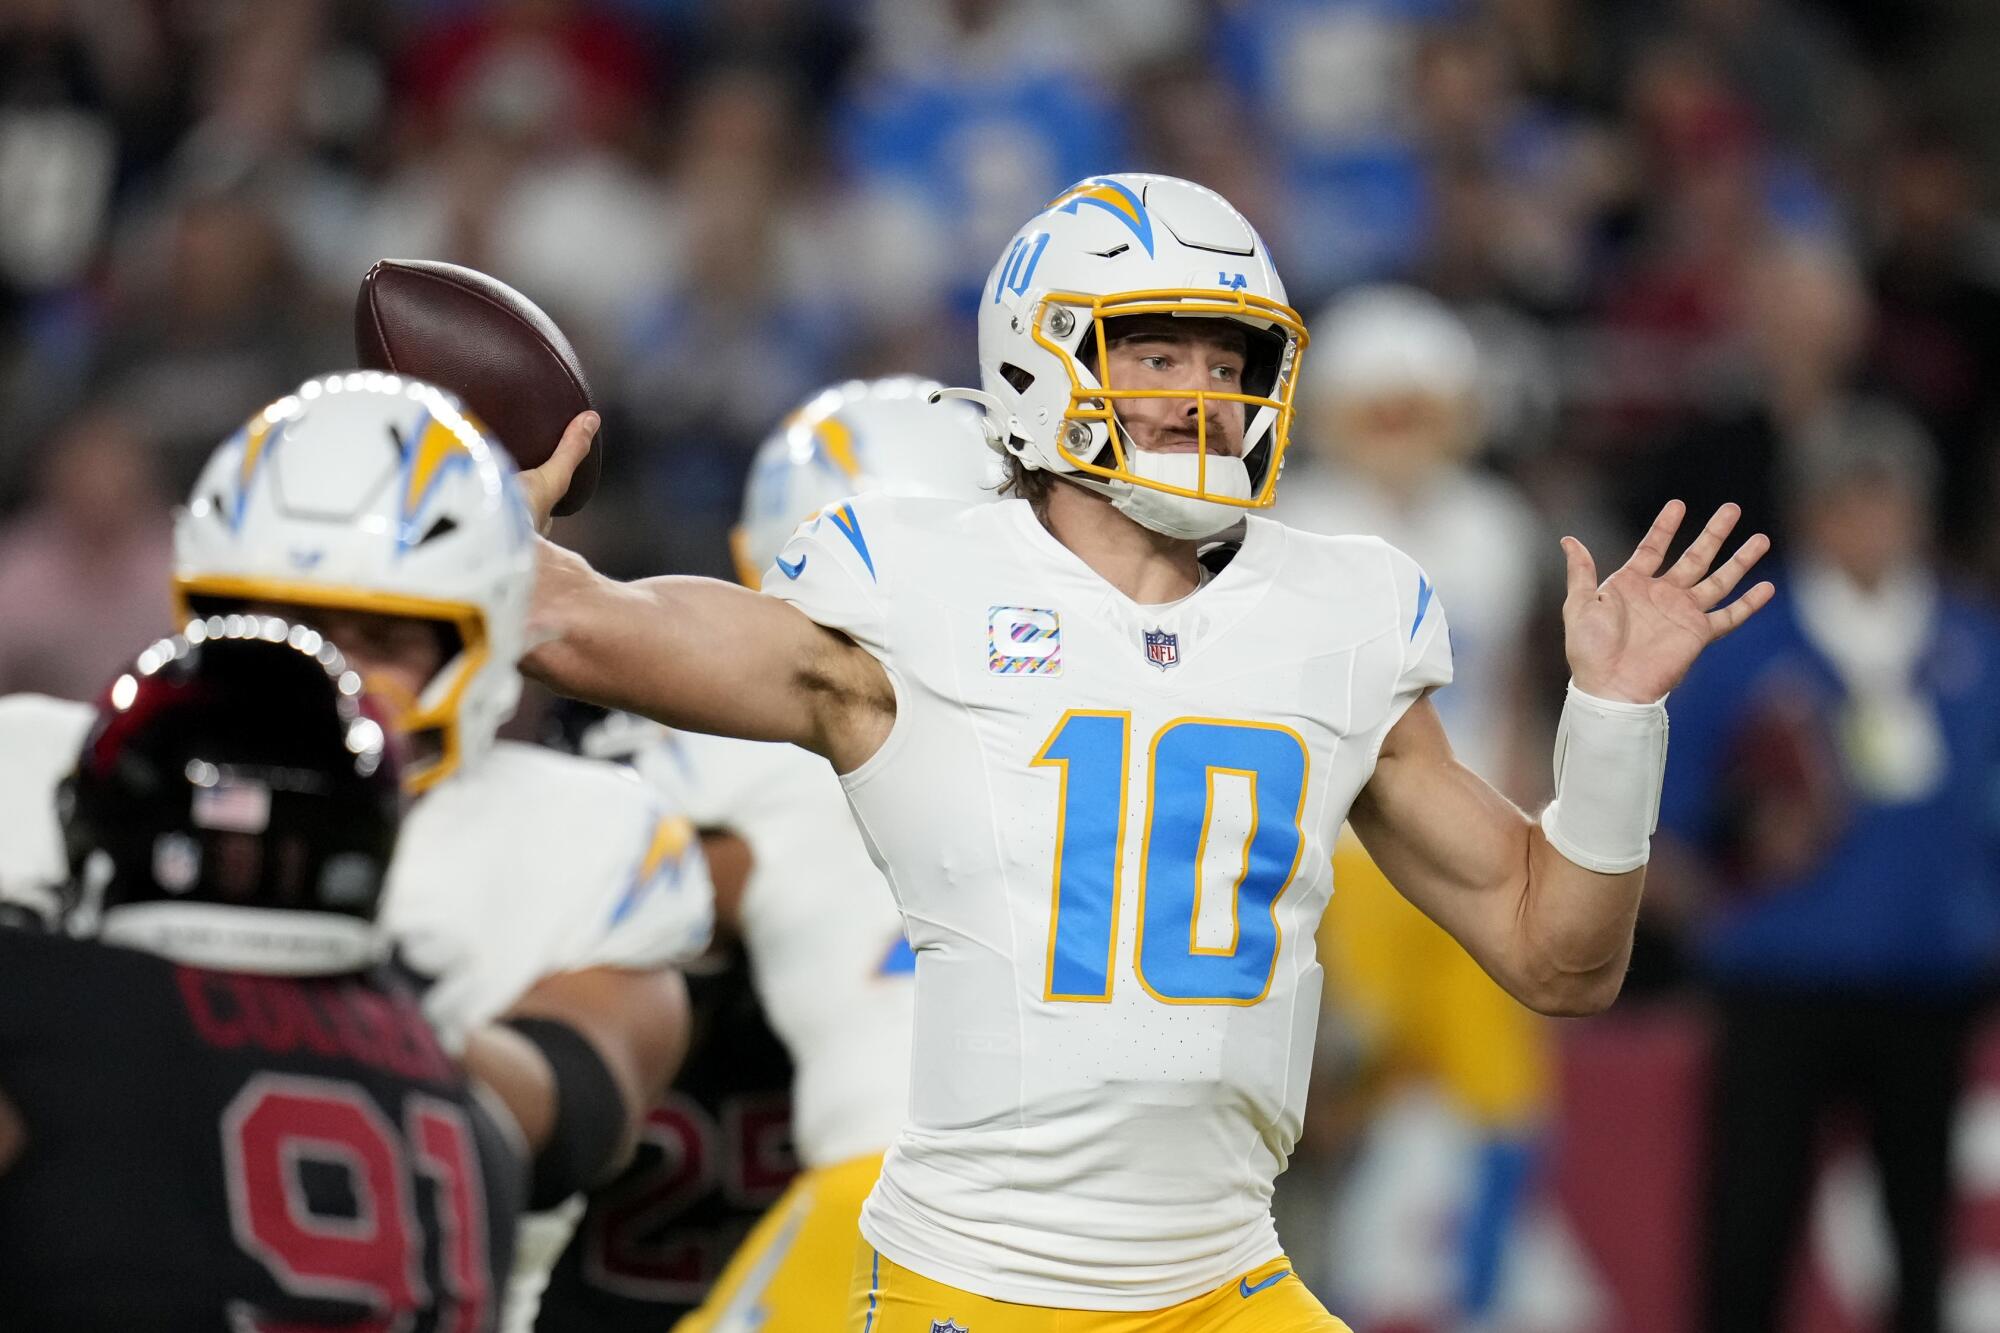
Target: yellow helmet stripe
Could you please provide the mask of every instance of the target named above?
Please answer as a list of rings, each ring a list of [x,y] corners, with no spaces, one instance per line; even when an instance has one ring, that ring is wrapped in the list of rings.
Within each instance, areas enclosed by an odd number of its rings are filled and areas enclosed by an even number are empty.
[[[270,438],[272,423],[268,415],[261,412],[246,425],[247,433],[239,469],[239,490],[247,491],[263,455],[266,444]]]
[[[1050,203],[1045,211],[1053,211],[1075,201],[1086,200],[1102,204],[1124,215],[1136,226],[1141,222],[1137,208],[1127,193],[1106,184],[1088,184],[1071,190]]]
[[[850,481],[859,481],[861,471],[854,448],[852,430],[836,416],[827,416],[814,425],[813,434],[815,441],[824,449],[835,464]]]
[[[427,414],[417,438],[409,447],[401,514],[405,523],[412,521],[428,499],[431,489],[450,464],[456,463],[471,464],[472,455],[461,435],[448,425]]]

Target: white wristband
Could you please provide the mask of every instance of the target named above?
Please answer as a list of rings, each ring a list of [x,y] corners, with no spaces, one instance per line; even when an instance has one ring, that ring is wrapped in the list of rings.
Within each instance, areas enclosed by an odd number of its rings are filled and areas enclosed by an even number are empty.
[[[1569,861],[1600,874],[1622,874],[1646,865],[1650,854],[1650,837],[1657,825],[1667,751],[1668,721],[1664,700],[1641,704],[1602,699],[1582,691],[1570,683],[1554,751],[1556,799],[1542,812],[1541,825],[1548,842]]]

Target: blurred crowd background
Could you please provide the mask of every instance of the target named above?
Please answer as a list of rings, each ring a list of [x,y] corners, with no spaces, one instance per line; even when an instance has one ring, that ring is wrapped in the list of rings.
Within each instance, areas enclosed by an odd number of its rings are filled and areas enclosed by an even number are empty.
[[[1576,532],[1608,567],[1670,494],[1705,513],[1733,498],[1773,537],[1787,598],[1677,701],[1668,809],[1633,986],[1611,1018],[1548,1036],[1510,1013],[1462,1059],[1395,1014],[1434,1007],[1445,1029],[1492,998],[1383,996],[1423,961],[1336,1000],[1326,1039],[1293,1253],[1361,1328],[1689,1328],[1760,1325],[1758,1274],[1777,1272],[1798,1328],[1933,1327],[1892,1295],[1946,1281],[1953,1328],[2000,1328],[2000,1225],[1981,1223],[1982,1190],[2000,1192],[2000,1118],[1980,1096],[1980,1006],[2000,934],[2000,745],[1990,741],[2000,660],[1985,604],[2000,587],[1993,481],[2000,442],[2000,233],[1986,210],[2000,184],[2000,8],[1980,0],[0,0],[0,688],[82,696],[164,623],[168,512],[206,452],[259,404],[352,357],[350,306],[361,273],[381,256],[446,258],[491,271],[539,301],[575,340],[607,412],[607,484],[567,536],[615,573],[730,572],[725,540],[751,450],[792,404],[836,378],[905,371],[976,384],[972,312],[986,271],[1012,229],[1072,180],[1107,170],[1161,170],[1213,185],[1259,225],[1316,337],[1281,510],[1300,523],[1382,530],[1428,563],[1451,610],[1462,679],[1439,700],[1481,769],[1526,803],[1547,796],[1547,750],[1562,685],[1555,534]],[[1435,1125],[1399,1097],[1427,1079],[1450,1093]],[[1426,1200],[1401,1217],[1354,1180]],[[1440,1141],[1475,1165],[1445,1180]],[[1951,1167],[1955,1194],[1913,1185]],[[1881,1167],[1842,1172],[1865,1141]],[[1335,1186],[1364,1201],[1329,1218]]]

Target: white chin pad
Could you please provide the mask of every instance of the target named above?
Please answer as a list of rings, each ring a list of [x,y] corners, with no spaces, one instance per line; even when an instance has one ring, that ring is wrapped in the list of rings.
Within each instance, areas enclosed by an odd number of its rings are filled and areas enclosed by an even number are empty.
[[[1195,540],[1218,533],[1242,517],[1240,508],[1124,482],[1114,487],[1112,498],[1114,507],[1142,526],[1171,537]],[[1210,495],[1245,501],[1251,497],[1250,479],[1243,459],[1225,455],[1208,455],[1204,472],[1202,455],[1194,452],[1152,452],[1127,446],[1127,466],[1135,476],[1189,490],[1204,489]]]

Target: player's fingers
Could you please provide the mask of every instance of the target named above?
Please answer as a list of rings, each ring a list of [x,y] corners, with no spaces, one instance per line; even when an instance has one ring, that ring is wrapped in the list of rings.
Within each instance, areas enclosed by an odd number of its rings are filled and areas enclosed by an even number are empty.
[[[1741,625],[1770,602],[1775,593],[1775,586],[1766,580],[1756,584],[1735,601],[1707,614],[1711,641],[1722,637]]]
[[[1565,536],[1560,540],[1566,563],[1566,600],[1591,597],[1596,593],[1598,583],[1594,561],[1586,547],[1574,536]]]
[[[1691,589],[1699,606],[1705,609],[1715,606],[1732,592],[1745,574],[1768,552],[1770,540],[1764,533],[1756,533],[1744,541],[1730,559]]]
[[[552,455],[538,467],[522,473],[521,482],[538,531],[547,533],[554,507],[568,490],[572,476],[585,457],[602,421],[595,411],[584,411],[571,420]]]
[[[1658,573],[1673,539],[1685,514],[1685,504],[1676,498],[1665,505],[1627,563],[1627,567],[1647,577],[1652,577]]]
[[[1733,503],[1726,503],[1714,513],[1667,575],[1669,579],[1683,587],[1692,587],[1707,574],[1723,544],[1741,517],[1741,507]]]

